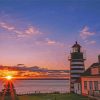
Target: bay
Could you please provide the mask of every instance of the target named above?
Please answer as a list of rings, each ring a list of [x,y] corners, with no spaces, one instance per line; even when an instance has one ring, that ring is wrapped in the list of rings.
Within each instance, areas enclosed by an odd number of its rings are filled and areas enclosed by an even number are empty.
[[[17,94],[24,94],[39,93],[52,93],[57,92],[64,93],[69,92],[69,80],[15,80],[13,83]],[[0,81],[0,92],[2,90],[3,86],[3,82]]]

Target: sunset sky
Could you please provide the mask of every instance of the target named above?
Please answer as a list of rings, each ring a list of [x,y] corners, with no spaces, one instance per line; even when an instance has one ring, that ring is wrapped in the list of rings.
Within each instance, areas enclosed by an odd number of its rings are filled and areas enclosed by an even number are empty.
[[[24,64],[27,66],[34,66],[36,65],[44,68],[53,69],[68,69],[69,67],[69,63],[68,58],[71,48],[71,46],[75,43],[76,39],[83,48],[86,52],[87,59],[86,63],[86,67],[90,66],[92,63],[97,61],[97,57],[100,52],[100,0],[0,0],[0,64],[3,65],[11,65]]]

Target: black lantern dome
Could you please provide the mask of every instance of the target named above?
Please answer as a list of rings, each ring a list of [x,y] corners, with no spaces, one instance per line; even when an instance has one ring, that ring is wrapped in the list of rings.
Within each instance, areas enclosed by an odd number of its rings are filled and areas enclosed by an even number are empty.
[[[81,47],[77,42],[77,40],[73,46],[72,45],[73,51],[74,52],[80,52]]]

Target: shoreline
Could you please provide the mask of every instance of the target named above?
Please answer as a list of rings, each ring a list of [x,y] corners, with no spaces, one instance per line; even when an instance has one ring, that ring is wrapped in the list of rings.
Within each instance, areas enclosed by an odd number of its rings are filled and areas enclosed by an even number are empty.
[[[15,78],[14,76],[13,80],[71,80],[68,78]],[[0,78],[0,80],[3,80],[5,78]]]
[[[24,79],[14,79],[17,80],[70,80],[68,79],[57,79],[51,78],[52,79],[47,78],[49,79],[41,78],[43,79],[39,78],[35,79],[30,78],[26,78]]]

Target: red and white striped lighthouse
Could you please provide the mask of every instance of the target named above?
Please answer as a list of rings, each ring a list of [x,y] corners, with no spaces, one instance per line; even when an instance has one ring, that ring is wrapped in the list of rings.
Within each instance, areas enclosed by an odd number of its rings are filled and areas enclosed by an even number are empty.
[[[74,92],[74,83],[80,76],[84,71],[85,69],[84,64],[85,58],[82,51],[81,52],[81,47],[77,42],[76,40],[76,42],[72,47],[72,52],[70,54],[70,59],[69,57],[70,65],[70,92]]]

